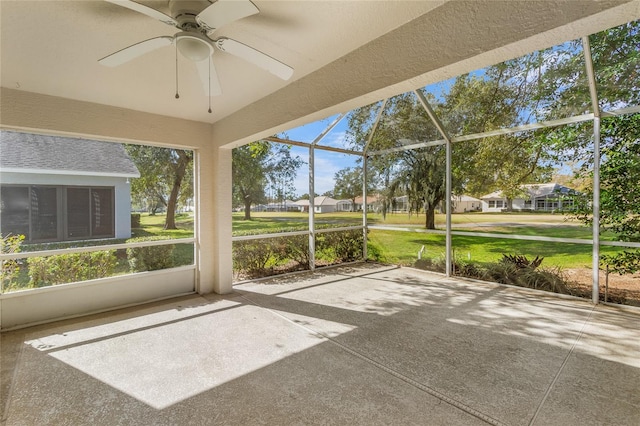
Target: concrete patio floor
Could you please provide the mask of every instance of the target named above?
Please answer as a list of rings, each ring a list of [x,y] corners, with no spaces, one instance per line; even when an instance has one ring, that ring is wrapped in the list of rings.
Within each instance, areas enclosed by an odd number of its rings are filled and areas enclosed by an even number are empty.
[[[359,265],[238,285],[230,296],[189,296],[118,311],[3,333],[1,399],[2,425],[253,425],[333,424],[338,425],[469,425],[496,424],[519,425],[640,425],[640,313],[523,289],[451,279],[407,268]]]

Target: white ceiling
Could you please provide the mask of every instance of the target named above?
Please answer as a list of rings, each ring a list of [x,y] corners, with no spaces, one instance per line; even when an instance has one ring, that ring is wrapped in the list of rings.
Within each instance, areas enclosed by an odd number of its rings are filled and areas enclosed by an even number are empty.
[[[179,85],[180,99],[175,99],[175,53],[172,47],[163,48],[115,68],[103,67],[96,60],[136,42],[163,35],[174,35],[176,29],[137,12],[99,0],[30,1],[0,0],[0,79],[2,112],[0,126],[7,128],[37,129],[115,139],[170,143],[183,139],[231,147],[441,80],[640,18],[640,0],[444,0],[422,1],[400,0],[373,1],[359,0],[287,1],[253,0],[261,13],[227,24],[214,35],[232,38],[261,50],[296,69],[288,82],[218,50],[213,55],[224,94],[212,98],[213,114],[207,113],[208,101],[193,64],[180,57]],[[168,14],[169,0],[140,1]]]
[[[215,35],[233,38],[275,57],[295,69],[292,80],[283,81],[269,73],[228,54],[216,50],[214,60],[223,92],[221,96],[211,97],[213,114],[207,114],[208,102],[193,64],[179,56],[179,99],[175,99],[175,50],[171,47],[163,48],[113,69],[100,65],[98,59],[137,42],[161,35],[173,35],[179,30],[134,11],[102,1],[10,1],[2,0],[0,4],[2,56],[1,83],[4,87],[211,123],[299,79],[372,40],[440,5],[444,1],[274,1],[254,0],[261,13],[234,22],[216,31]],[[168,14],[168,0],[140,2]]]

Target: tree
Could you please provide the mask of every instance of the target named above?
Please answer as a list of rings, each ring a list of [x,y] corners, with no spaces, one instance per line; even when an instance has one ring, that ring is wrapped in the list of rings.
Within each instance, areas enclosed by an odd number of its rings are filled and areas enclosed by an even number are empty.
[[[299,197],[300,200],[309,200],[310,198],[309,194],[307,193],[304,194]],[[319,194],[315,194],[314,197],[317,197],[318,195]]]
[[[425,226],[429,229],[435,228],[435,208],[445,197],[445,159],[443,146],[431,146],[416,150],[392,152],[383,156],[371,156],[369,163],[371,168],[368,173],[372,180],[376,181],[383,199],[382,211],[384,215],[392,210],[395,198],[402,195],[407,195],[411,212],[425,212]],[[378,150],[398,147],[403,144],[434,140],[438,139],[438,134],[422,106],[413,94],[404,94],[389,99],[371,141],[371,148]],[[368,140],[379,105],[371,105],[355,111],[349,118],[351,144],[362,149]]]
[[[170,167],[172,176],[171,189],[167,204],[167,210],[164,229],[177,229],[175,221],[175,215],[182,184],[187,173],[188,167],[193,163],[193,152],[184,150],[174,150]]]
[[[291,156],[291,146],[282,144],[271,144],[269,155],[265,164],[267,177],[271,191],[274,196],[272,200],[282,203],[286,200],[294,197],[295,193],[295,189],[294,180],[296,176],[297,170],[303,162],[300,158]]]
[[[355,211],[355,201],[356,197],[361,196],[363,192],[363,176],[362,167],[348,167],[337,172],[334,177],[335,181],[334,191],[332,196],[342,199],[347,199],[351,200],[352,211]],[[368,184],[367,191],[370,192],[374,189],[369,179]]]
[[[613,232],[620,241],[640,242],[640,187],[637,183],[640,179],[640,113],[603,119],[601,129],[603,142],[602,157],[600,168],[600,217],[599,228],[601,232],[608,231]],[[593,215],[591,201],[593,197],[593,170],[589,167],[585,167],[578,173],[578,177],[589,176],[590,183],[576,204],[574,212],[575,216],[588,226],[593,224]],[[633,250],[602,257],[606,263],[614,266],[614,270],[621,273],[633,273],[640,270],[640,251]]]
[[[244,206],[244,220],[251,220],[251,204],[266,201],[265,189],[269,187],[275,194],[277,200],[284,201],[286,197],[293,196],[295,189],[293,185],[297,170],[303,162],[300,158],[291,156],[290,146],[262,141],[256,141],[233,150],[232,156],[233,166],[233,192],[235,201]]]
[[[264,201],[265,197],[264,189],[266,182],[266,169],[265,164],[267,160],[270,146],[269,142],[263,141],[258,141],[234,149],[232,153],[233,189],[234,199],[244,206],[244,220],[251,220],[251,204]]]
[[[146,205],[151,214],[155,214],[159,205],[165,206],[167,210],[164,229],[176,229],[175,214],[181,194],[184,198],[186,192],[181,190],[186,177],[192,177],[191,167],[193,160],[193,152],[188,150],[182,150],[140,145],[125,145],[126,150],[141,174],[140,178],[133,179],[131,185],[131,191],[133,199]],[[190,181],[186,186],[192,191],[192,185]]]

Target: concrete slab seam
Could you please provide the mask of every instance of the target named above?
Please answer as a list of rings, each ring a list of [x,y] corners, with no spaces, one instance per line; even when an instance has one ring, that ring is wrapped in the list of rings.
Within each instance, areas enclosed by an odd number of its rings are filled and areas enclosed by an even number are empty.
[[[306,331],[324,339],[337,346],[346,352],[403,381],[436,398],[489,424],[496,426],[507,426],[506,424],[494,418],[471,407],[421,383],[379,362],[374,360],[347,346],[338,342],[326,334],[309,328],[290,319],[278,312],[265,307],[254,301],[254,304],[267,311]]]
[[[529,423],[529,426],[533,426],[543,406],[560,376],[569,359],[573,353],[582,336],[584,335],[584,331],[587,326],[590,322],[597,305],[594,305],[591,309],[587,318],[584,322],[579,332],[577,337],[563,361],[552,381],[546,391],[536,410]]]

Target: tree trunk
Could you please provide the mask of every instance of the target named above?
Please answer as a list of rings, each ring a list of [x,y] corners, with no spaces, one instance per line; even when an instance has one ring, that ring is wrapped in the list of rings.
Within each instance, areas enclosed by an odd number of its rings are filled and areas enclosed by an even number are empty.
[[[427,208],[425,208],[426,219],[425,217],[425,228],[428,229],[435,229],[435,206],[431,206]]]
[[[506,198],[506,211],[510,212],[513,211],[513,199],[511,198]]]
[[[251,199],[249,198],[244,198],[244,219],[247,220],[251,220]]]
[[[178,197],[183,179],[186,173],[186,168],[192,159],[183,151],[177,151],[179,158],[176,167],[173,185],[167,205],[167,211],[164,229],[177,229],[175,221],[175,212],[176,210]]]

